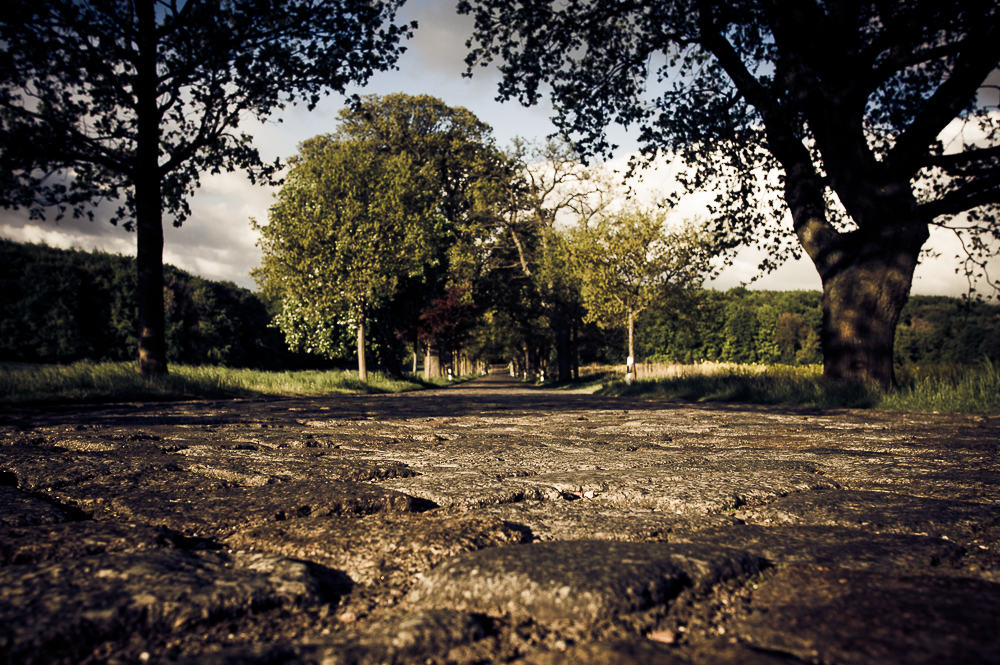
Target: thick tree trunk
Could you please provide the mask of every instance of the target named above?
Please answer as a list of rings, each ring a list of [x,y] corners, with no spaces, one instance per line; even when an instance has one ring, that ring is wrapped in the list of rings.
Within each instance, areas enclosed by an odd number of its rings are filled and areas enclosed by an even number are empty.
[[[799,218],[806,224],[798,224],[797,234],[817,269],[823,285],[823,324],[821,336],[823,350],[825,379],[873,382],[886,389],[894,385],[893,348],[896,325],[908,298],[921,249],[929,236],[927,222],[920,218],[908,181],[898,181],[873,173],[862,186],[841,188],[840,198],[859,228],[846,232],[835,232],[817,213]]]
[[[160,114],[157,104],[157,51],[154,6],[152,2],[136,3],[141,35],[140,43],[139,74],[137,88],[137,129],[136,160],[131,176],[135,194],[137,258],[138,370],[144,377],[167,373],[163,286],[163,261],[162,196],[159,167]]]
[[[824,377],[833,380],[856,380],[876,383],[885,389],[894,384],[893,349],[896,326],[902,310],[907,301],[920,247],[907,248],[903,243],[885,246],[870,240],[867,246],[858,248],[856,257],[821,275],[823,286],[823,315],[822,338],[824,361]]]
[[[628,356],[626,364],[626,373],[625,378],[627,383],[632,383],[635,378],[635,364],[634,341],[634,333],[635,319],[633,311],[629,311],[627,324],[628,332]]]
[[[441,377],[441,367],[439,353],[439,349],[434,345],[428,343],[426,350],[424,368],[424,379],[429,380]]]
[[[785,168],[785,198],[791,212],[796,235],[818,272],[824,288],[822,341],[825,379],[874,382],[886,389],[894,384],[893,351],[895,327],[908,297],[921,248],[929,236],[927,221],[921,218],[907,177],[861,158],[867,149],[863,137],[854,143],[829,139],[824,158],[829,176],[818,174],[803,143],[792,134],[773,130],[783,126],[779,119],[767,129],[770,148]],[[829,222],[824,194],[830,185],[858,228],[842,232]]]
[[[363,382],[367,382],[367,373],[365,349],[365,326],[366,328],[365,312],[363,307],[359,307],[358,312],[358,329],[357,338],[358,368],[359,380]]]
[[[162,260],[163,240],[158,178],[154,175],[149,182],[136,181],[137,279],[138,351],[138,370],[144,377],[167,373],[163,287],[163,264]]]

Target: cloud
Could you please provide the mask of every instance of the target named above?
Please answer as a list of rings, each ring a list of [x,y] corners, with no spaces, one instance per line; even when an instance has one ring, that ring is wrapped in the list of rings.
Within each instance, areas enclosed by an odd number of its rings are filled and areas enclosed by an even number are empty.
[[[473,32],[474,20],[471,16],[459,15],[455,8],[455,2],[436,0],[409,0],[399,15],[402,20],[417,20],[419,25],[414,38],[407,43],[407,52],[404,58],[417,58],[420,67],[446,77],[460,77],[466,68],[464,60],[468,51],[465,44]]]
[[[167,222],[164,226],[164,262],[209,279],[232,281],[247,288],[255,287],[248,271],[260,263],[260,252],[256,246],[257,236],[248,223],[251,216],[265,221],[275,188],[252,186],[241,172],[203,177],[201,186],[191,201],[192,215],[179,229]],[[107,221],[114,206],[106,205],[99,208],[95,222],[68,218],[59,222],[30,220],[26,211],[0,211],[0,236],[19,242],[43,243],[53,247],[80,249],[86,251],[99,250],[122,255],[135,256],[135,235],[111,224]]]

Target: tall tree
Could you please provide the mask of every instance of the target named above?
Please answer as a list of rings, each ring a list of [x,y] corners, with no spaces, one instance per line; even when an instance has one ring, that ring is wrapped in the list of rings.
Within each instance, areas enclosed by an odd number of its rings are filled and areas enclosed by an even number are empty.
[[[593,225],[582,225],[575,230],[573,245],[581,272],[584,303],[587,309],[587,319],[609,328],[626,327],[628,334],[628,356],[626,378],[630,382],[634,376],[636,318],[656,300],[669,298],[675,294],[698,287],[710,268],[705,237],[693,222],[672,230],[666,227],[666,212],[662,209],[637,209],[599,216]]]
[[[440,349],[441,355],[448,359],[447,366],[453,366],[456,354],[467,337],[474,322],[475,306],[463,288],[453,287],[442,297],[437,299],[421,313],[418,323],[418,338]],[[440,368],[435,372],[430,366],[425,366],[425,379],[436,378]],[[462,374],[457,368],[453,368],[456,374]]]
[[[466,108],[449,106],[439,99],[425,95],[390,94],[365,96],[358,105],[345,109],[340,115],[336,136],[342,140],[363,140],[375,150],[388,155],[405,155],[427,175],[428,193],[433,199],[433,206],[441,221],[434,256],[423,265],[425,269],[402,280],[398,297],[386,301],[377,315],[385,344],[402,337],[416,344],[418,315],[437,298],[443,298],[450,288],[461,288],[473,301],[476,281],[483,270],[482,263],[498,220],[496,206],[503,184],[511,177],[509,164],[503,154],[495,147],[491,128]],[[426,344],[426,367],[439,366],[436,344]]]
[[[581,162],[580,156],[570,143],[550,139],[539,146],[516,138],[507,156],[516,176],[505,180],[505,213],[502,218],[504,226],[516,248],[521,268],[525,276],[529,277],[545,309],[556,352],[558,381],[567,381],[571,378],[572,358],[572,332],[580,316],[579,293],[571,273],[564,264],[565,253],[556,231],[556,220],[563,217],[571,217],[584,224],[607,207],[619,190],[612,174],[604,169],[589,167]]]
[[[653,3],[568,0],[462,0],[459,11],[475,15],[474,47],[467,59],[470,68],[501,58],[500,98],[535,103],[549,83],[559,128],[594,153],[610,151],[605,129],[612,122],[640,128],[644,157],[651,159],[660,151],[683,155],[694,170],[687,183],[694,190],[719,177],[728,181],[715,209],[719,225],[742,241],[752,241],[771,250],[765,269],[803,250],[815,264],[823,285],[824,376],[892,383],[893,334],[931,225],[953,228],[966,239],[968,271],[980,271],[1000,235],[1000,118],[975,104],[978,89],[1000,62],[1000,8],[994,0],[854,2],[849,0],[668,0]],[[780,224],[790,211],[791,231]]]
[[[252,181],[269,181],[281,165],[264,163],[238,124],[247,117],[264,118],[283,105],[303,101],[312,109],[321,96],[367,80],[374,71],[389,68],[402,51],[400,43],[410,29],[390,24],[402,0],[88,0],[9,0],[0,16],[0,205],[29,208],[39,218],[46,207],[94,218],[89,204],[110,198],[121,203],[111,221],[136,231],[139,372],[149,375],[167,372],[163,291],[163,215],[179,226],[190,213],[188,202],[203,172],[245,170]]]
[[[433,255],[433,245],[440,232],[440,217],[433,211],[434,197],[428,194],[431,180],[426,170],[417,169],[408,154],[382,154],[366,141],[341,142],[328,135],[304,141],[275,204],[270,208],[268,225],[252,223],[261,236],[262,266],[252,272],[267,294],[281,298],[284,307],[277,319],[291,346],[303,350],[316,350],[329,356],[339,322],[348,319],[356,327],[359,379],[368,380],[365,353],[366,325],[370,313],[395,296],[401,278],[421,272],[426,261]]]

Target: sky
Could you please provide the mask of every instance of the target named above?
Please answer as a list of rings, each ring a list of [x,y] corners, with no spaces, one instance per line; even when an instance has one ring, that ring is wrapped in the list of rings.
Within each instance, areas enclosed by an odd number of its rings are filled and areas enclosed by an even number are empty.
[[[499,75],[493,70],[478,69],[471,79],[463,77],[466,42],[472,32],[472,18],[455,14],[456,0],[408,0],[398,16],[400,21],[418,20],[419,26],[395,71],[376,73],[364,88],[354,87],[349,92],[384,95],[393,93],[428,94],[442,99],[447,105],[465,107],[492,127],[498,146],[506,148],[515,137],[541,141],[554,131],[551,106],[544,102],[528,109],[513,101],[501,104],[495,100]],[[191,200],[192,215],[179,229],[165,223],[164,261],[208,279],[232,281],[245,288],[257,289],[249,271],[260,264],[260,252],[249,219],[265,222],[276,189],[252,185],[243,173],[233,173],[202,177],[202,186]],[[135,255],[135,235],[107,223],[111,211],[100,209],[94,223],[86,220],[30,221],[25,211],[0,211],[0,236],[20,242],[45,243],[49,246]],[[295,155],[299,141],[334,130],[338,111],[345,105],[342,96],[330,95],[311,112],[301,106],[289,108],[265,122],[245,121],[240,129],[251,135],[265,162]],[[912,293],[957,296],[967,291],[965,278],[954,273],[954,257],[960,247],[945,233],[933,233],[930,243],[942,256],[917,267]],[[821,282],[809,259],[786,263],[782,268],[750,284],[750,288],[781,290],[820,290]],[[726,289],[745,283],[755,276],[762,257],[753,250],[745,250],[708,288]],[[672,189],[674,170],[669,165],[645,176],[642,191],[649,199],[659,190]],[[620,147],[615,159],[626,163],[628,151],[636,149],[635,139],[617,128],[609,134]],[[695,200],[689,200],[678,214],[696,215],[700,210]]]

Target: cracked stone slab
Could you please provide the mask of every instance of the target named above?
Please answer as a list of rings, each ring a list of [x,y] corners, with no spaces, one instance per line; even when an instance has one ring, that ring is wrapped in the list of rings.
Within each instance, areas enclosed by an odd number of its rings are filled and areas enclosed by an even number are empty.
[[[117,450],[112,454],[97,452],[69,452],[57,447],[32,448],[10,446],[3,449],[3,458],[0,462],[0,471],[13,475],[19,488],[26,491],[47,491],[70,487],[102,477],[127,478],[139,473],[158,471],[179,471],[178,461],[174,456],[163,454],[158,448],[138,453],[123,453]]]
[[[932,569],[945,573],[961,574],[955,569],[965,554],[964,549],[953,542],[940,538],[907,534],[879,534],[842,527],[812,526],[770,526],[739,525],[721,528],[711,528],[688,534],[679,534],[669,539],[676,543],[695,543],[733,547],[756,554],[775,564],[816,564],[895,574],[907,571],[927,572]]]
[[[330,518],[304,518],[273,523],[235,533],[223,541],[234,550],[259,550],[317,562],[344,572],[357,583],[383,582],[394,586],[410,584],[414,576],[460,553],[519,543],[530,538],[530,531],[495,518],[464,513],[452,517],[435,512],[407,514],[386,513],[362,517]]]
[[[681,651],[655,641],[643,639],[608,642],[592,642],[574,646],[562,651],[552,651],[533,654],[521,660],[515,661],[515,665],[789,665],[789,660],[781,655],[771,654],[745,646],[718,641],[702,644],[695,648]]]
[[[224,479],[237,481],[245,485],[263,485],[275,480],[290,481],[323,480],[328,481],[357,482],[416,476],[417,472],[398,462],[378,462],[347,457],[322,450],[285,452],[250,450],[222,450],[209,446],[195,446],[179,452],[179,456],[185,458],[184,469]]]
[[[985,527],[1000,523],[1000,513],[995,506],[971,502],[920,497],[897,493],[851,490],[818,491],[787,496],[767,505],[745,509],[738,515],[748,523],[778,525],[816,525],[841,526],[890,533],[906,533],[955,537],[961,534],[973,533]]]
[[[649,640],[624,640],[615,642],[593,642],[571,647],[563,651],[552,651],[536,653],[515,662],[515,665],[689,665],[690,661],[682,657],[672,648],[664,644]]]
[[[0,565],[22,564],[32,564],[113,552],[121,552],[163,548],[174,548],[178,542],[176,536],[163,529],[141,525],[87,520],[29,527],[0,527]]]
[[[612,541],[650,542],[674,540],[673,534],[733,525],[738,522],[732,515],[716,513],[679,515],[646,509],[616,507],[595,499],[582,498],[577,500],[531,501],[482,507],[476,512],[496,517],[511,523],[522,525],[530,530],[534,540],[543,541],[605,540]]]
[[[221,536],[242,528],[305,517],[372,514],[379,512],[409,512],[419,508],[418,502],[409,496],[368,483],[308,482],[289,482],[256,487],[231,487],[204,492],[192,493],[160,485],[153,489],[139,489],[114,497],[109,501],[110,509],[121,519],[166,527],[187,535],[206,536]]]
[[[13,487],[0,485],[0,527],[8,527],[47,524],[53,524],[67,521],[69,518],[64,510],[53,504],[31,496]]]
[[[210,553],[193,553],[180,550],[161,549],[139,553],[113,553],[37,565],[17,565],[0,568],[0,586],[4,591],[4,601],[0,608],[0,650],[9,662],[39,665],[61,659],[78,660],[102,641],[141,632],[189,630],[202,623],[237,617],[260,608],[319,603],[329,596],[317,567],[276,557],[250,556],[232,558]]]
[[[838,486],[836,482],[813,473],[766,471],[710,471],[701,469],[686,471],[668,468],[652,467],[623,471],[584,471],[544,474],[520,479],[523,484],[554,488],[560,492],[594,497],[618,507],[643,508],[677,514],[708,513],[734,509],[740,506],[764,503],[794,493]]]
[[[494,504],[504,504],[532,500],[537,501],[547,498],[559,498],[559,493],[552,489],[524,483],[522,477],[512,481],[499,481],[475,471],[436,471],[415,477],[389,480],[379,483],[380,487],[396,490],[411,496],[427,500],[441,507],[449,507],[470,510]]]
[[[490,612],[498,609],[517,615],[529,614],[542,621],[565,619],[591,624],[609,616],[637,611],[668,602],[685,587],[714,583],[721,580],[752,575],[760,570],[761,560],[740,550],[705,546],[595,541],[538,543],[490,549],[457,556],[424,575],[407,598],[419,607],[433,608],[448,607],[464,611]]]
[[[886,576],[831,567],[791,566],[761,586],[753,595],[754,614],[736,623],[734,630],[742,639],[758,647],[790,654],[808,662],[841,663],[846,665],[878,663],[908,665],[951,663],[1000,663],[1000,584],[974,579],[936,576]]]
[[[177,665],[295,665],[380,665],[390,663],[412,663],[435,662],[455,648],[486,637],[492,630],[490,619],[482,615],[448,610],[425,610],[412,612],[404,616],[378,623],[365,632],[346,636],[335,641],[304,644],[292,643],[265,645],[249,648],[231,648],[178,661],[169,661]]]

